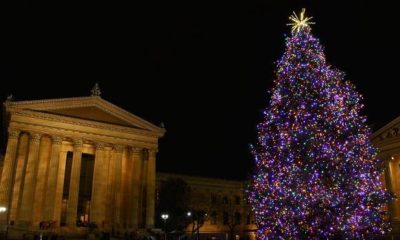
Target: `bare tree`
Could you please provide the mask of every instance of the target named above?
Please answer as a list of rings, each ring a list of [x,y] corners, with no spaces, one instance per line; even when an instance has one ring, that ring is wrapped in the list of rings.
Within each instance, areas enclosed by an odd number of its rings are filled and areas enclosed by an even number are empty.
[[[170,230],[181,231],[187,227],[187,222],[186,215],[189,208],[190,196],[190,187],[185,181],[180,178],[169,178],[164,183],[163,181],[158,190],[158,199],[156,208],[157,216],[161,216],[161,214],[169,214],[169,218],[164,226],[160,217],[157,217],[156,220],[157,226],[162,227],[164,231]]]
[[[234,205],[232,201],[230,201],[225,197],[224,196],[223,203],[223,208],[222,206],[223,212],[223,224],[227,226],[229,230],[230,240],[234,240],[235,233],[236,231],[236,227],[241,224],[241,220],[242,216],[241,215],[240,206]]]
[[[205,221],[207,221],[209,217],[207,212],[203,210],[194,210],[190,212],[190,216],[189,217],[192,225],[191,238],[193,240],[196,235],[196,239],[199,240],[200,236],[200,228],[204,225]]]

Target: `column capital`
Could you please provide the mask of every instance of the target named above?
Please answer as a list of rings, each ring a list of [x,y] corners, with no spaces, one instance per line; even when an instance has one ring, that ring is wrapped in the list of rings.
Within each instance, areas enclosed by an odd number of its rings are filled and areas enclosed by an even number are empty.
[[[158,151],[158,149],[147,149],[148,153],[152,155],[156,154]]]
[[[14,139],[19,137],[19,134],[22,132],[18,129],[10,129],[9,128],[8,133],[9,138],[14,138]]]
[[[51,136],[52,140],[52,144],[55,145],[61,145],[62,141],[62,137],[58,136]]]
[[[32,142],[39,143],[42,136],[42,134],[38,133],[32,133],[31,131],[30,135],[30,139]]]
[[[114,145],[114,148],[117,153],[122,153],[125,147],[126,146],[120,145]]]
[[[132,153],[138,154],[143,152],[143,148],[139,147],[131,147]]]
[[[96,150],[103,150],[105,146],[105,144],[101,142],[97,142],[93,145],[96,147]]]
[[[83,147],[83,140],[81,139],[74,139],[73,142],[74,147],[77,148],[79,147]]]

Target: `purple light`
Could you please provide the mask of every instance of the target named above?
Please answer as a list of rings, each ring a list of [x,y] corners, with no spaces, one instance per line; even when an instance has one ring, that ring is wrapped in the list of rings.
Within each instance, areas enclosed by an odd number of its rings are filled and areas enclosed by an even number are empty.
[[[259,239],[323,239],[339,237],[350,239],[362,239],[384,234],[389,231],[389,224],[385,216],[384,207],[391,198],[378,179],[382,172],[379,167],[381,162],[376,156],[376,150],[368,140],[371,132],[366,123],[366,118],[360,114],[363,105],[359,102],[363,99],[351,83],[344,80],[344,73],[332,67],[326,63],[324,52],[319,40],[312,35],[310,27],[305,27],[286,38],[286,51],[277,63],[276,77],[271,99],[268,106],[263,112],[263,120],[258,126],[258,143],[252,150],[256,160],[256,169],[248,193],[256,218]]]

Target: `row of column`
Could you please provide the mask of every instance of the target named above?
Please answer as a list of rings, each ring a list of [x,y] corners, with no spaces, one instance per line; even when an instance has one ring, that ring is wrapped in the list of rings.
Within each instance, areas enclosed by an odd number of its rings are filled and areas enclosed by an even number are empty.
[[[394,193],[396,196],[400,196],[400,183],[397,181],[400,181],[400,158],[398,157],[391,156],[388,158],[384,159],[386,165],[385,168],[385,177],[384,179],[386,187],[387,188],[389,192]],[[400,201],[398,198],[394,198],[389,205],[389,215],[392,222],[400,222]]]
[[[5,206],[9,210],[4,214],[0,214],[0,223],[6,223],[10,218],[10,213],[14,211],[15,218],[20,226],[28,226],[37,221],[46,220],[53,220],[60,221],[61,209],[65,172],[66,152],[62,152],[62,138],[56,136],[51,138],[51,142],[41,141],[41,135],[37,133],[24,134],[20,137],[20,130],[10,129],[0,184],[0,206]],[[143,157],[143,148],[131,148],[131,159],[127,162],[130,167],[123,170],[123,152],[128,148],[118,145],[114,147],[113,156],[106,157],[103,143],[96,144],[90,213],[90,220],[99,225],[108,221],[120,227],[124,219],[130,221],[133,228],[140,225],[151,229],[154,225],[155,183],[155,157],[157,153],[153,150],[149,150],[147,159]],[[66,219],[67,225],[74,227],[76,223],[83,144],[82,140],[74,140],[74,144]],[[109,171],[107,162],[114,161],[111,193],[107,182]],[[106,206],[111,207],[113,209],[110,219],[106,219]],[[51,149],[46,152],[46,147]],[[125,214],[127,209],[130,214]]]
[[[155,176],[156,170],[155,166],[156,156],[156,151],[152,150],[146,151],[143,148],[131,147],[129,153],[127,147],[119,145],[114,146],[113,153],[111,157],[106,158],[106,153],[103,145],[98,144],[96,147],[94,173],[91,205],[90,220],[99,224],[104,222],[109,223],[118,228],[135,228],[139,227],[154,228],[155,187]],[[112,165],[107,161],[113,161]],[[123,156],[125,152],[127,156]],[[144,211],[144,215],[140,214]]]

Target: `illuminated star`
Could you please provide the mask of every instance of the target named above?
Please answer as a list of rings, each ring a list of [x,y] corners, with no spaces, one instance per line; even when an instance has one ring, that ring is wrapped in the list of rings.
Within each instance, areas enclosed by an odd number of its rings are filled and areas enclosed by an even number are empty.
[[[305,17],[305,8],[303,8],[300,14],[300,19],[294,11],[293,14],[288,18],[293,22],[286,25],[292,26],[292,32],[298,32],[303,28],[312,24],[315,24],[315,22],[311,22],[308,20],[310,20],[314,17]]]

